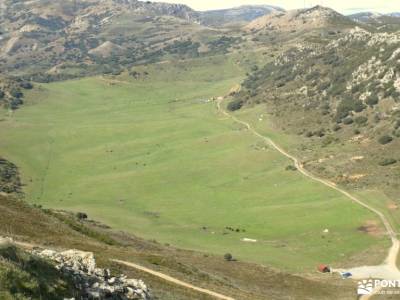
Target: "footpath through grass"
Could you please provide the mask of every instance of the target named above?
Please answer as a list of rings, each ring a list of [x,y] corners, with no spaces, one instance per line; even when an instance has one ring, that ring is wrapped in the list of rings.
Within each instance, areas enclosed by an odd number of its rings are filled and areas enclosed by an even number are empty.
[[[181,247],[220,254],[231,253],[238,259],[267,264],[293,271],[310,271],[320,262],[331,263],[344,262],[349,257],[372,246],[388,244],[384,238],[371,236],[357,230],[369,220],[376,220],[375,216],[354,204],[337,192],[305,178],[297,172],[285,170],[291,162],[238,125],[218,114],[214,103],[207,99],[225,94],[244,77],[236,57],[217,57],[172,64],[166,63],[137,68],[142,75],[139,80],[120,75],[117,79],[91,78],[43,85],[27,96],[32,102],[10,116],[2,117],[0,132],[0,154],[17,164],[21,169],[28,201],[50,207],[87,212],[90,217],[104,222],[117,229],[128,231],[140,236]],[[242,242],[243,238],[256,239],[256,243]]]

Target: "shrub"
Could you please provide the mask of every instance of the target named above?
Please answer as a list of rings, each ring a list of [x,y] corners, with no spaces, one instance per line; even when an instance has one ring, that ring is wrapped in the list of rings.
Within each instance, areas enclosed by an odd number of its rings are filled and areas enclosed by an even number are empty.
[[[310,138],[314,136],[314,133],[312,131],[308,131],[305,135],[306,137]]]
[[[360,125],[364,125],[368,122],[368,118],[364,116],[359,116],[354,119],[354,120],[356,124]]]
[[[339,121],[349,116],[350,112],[354,111],[359,112],[363,111],[365,107],[363,103],[359,100],[354,100],[351,98],[347,98],[343,100],[342,100],[338,106],[336,116],[336,120]]]
[[[366,107],[360,100],[356,100],[358,101],[355,101],[354,106],[354,111],[357,112],[362,112]]]
[[[366,101],[367,104],[372,107],[378,104],[379,103],[379,99],[378,96],[374,95],[373,95],[369,97],[368,97]]]
[[[286,168],[287,171],[297,171],[297,168],[296,167],[292,165],[288,165]]]
[[[353,118],[349,117],[348,117],[344,119],[343,122],[345,125],[349,125],[354,123],[354,122]]]
[[[1,89],[0,91],[0,99],[3,99],[5,95],[5,94]]]
[[[394,129],[399,129],[400,127],[400,120],[397,120],[394,125]]]
[[[88,215],[87,214],[82,212],[78,212],[76,215],[76,217],[80,220],[84,220],[88,218]]]
[[[243,104],[243,100],[239,99],[236,99],[232,101],[228,104],[228,107],[227,105],[228,110],[233,111],[235,111],[241,109],[244,103]]]
[[[391,143],[393,141],[393,137],[392,137],[388,135],[385,135],[381,136],[378,140],[379,143],[383,145]]]
[[[326,147],[331,144],[338,141],[338,138],[333,137],[335,136],[330,135],[328,136],[326,136],[322,141],[322,147]]]
[[[335,124],[332,129],[334,129],[332,130],[336,132],[340,130],[341,130],[341,126],[339,124]]]
[[[23,100],[18,98],[14,98],[16,99],[12,99],[10,103],[10,108],[14,110],[16,110],[19,106],[23,104]]]
[[[233,260],[233,256],[229,253],[227,253],[224,255],[224,259],[227,261],[232,261]]]
[[[320,129],[316,131],[315,130],[314,135],[316,135],[318,137],[324,137],[325,135],[325,131],[324,129]]]
[[[33,86],[30,82],[24,81],[20,83],[20,87],[24,88],[25,89],[32,89],[33,87]]]
[[[361,88],[361,86],[360,85],[356,85],[352,87],[351,90],[351,91],[353,94],[356,93],[360,92]]]
[[[17,98],[21,98],[23,97],[23,93],[17,89],[13,89],[10,91],[10,95],[13,97]]]
[[[379,163],[380,166],[386,166],[391,165],[397,163],[397,160],[392,158],[386,158],[381,161]]]

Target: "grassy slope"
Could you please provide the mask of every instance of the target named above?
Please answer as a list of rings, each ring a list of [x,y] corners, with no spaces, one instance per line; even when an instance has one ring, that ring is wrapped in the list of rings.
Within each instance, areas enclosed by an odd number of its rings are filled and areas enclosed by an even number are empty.
[[[285,171],[289,161],[229,120],[220,118],[213,103],[203,101],[211,97],[224,94],[243,77],[243,72],[232,59],[212,58],[173,65],[161,64],[145,67],[149,75],[145,80],[131,81],[123,77],[116,83],[98,78],[94,78],[43,85],[41,90],[28,95],[35,104],[19,110],[11,117],[4,117],[0,131],[0,153],[20,166],[29,200],[46,206],[88,212],[90,216],[120,229],[179,246],[222,254],[229,251],[237,258],[271,265],[295,271],[311,270],[319,262],[343,262],[350,256],[375,244],[387,244],[383,238],[372,237],[356,231],[364,222],[376,218],[337,193],[304,178],[295,172]],[[226,226],[244,229],[247,232],[223,234]],[[258,239],[258,243],[245,244],[239,240],[244,237]],[[330,228],[330,234],[323,238],[322,230]]]
[[[269,136],[276,141],[279,141],[280,145],[290,153],[296,155],[299,157],[303,157],[304,161],[311,160],[310,157],[317,159],[332,159],[337,160],[336,164],[354,164],[354,162],[350,161],[347,153],[355,152],[355,145],[347,145],[347,149],[343,149],[343,145],[339,146],[332,145],[329,152],[325,153],[318,147],[314,147],[307,150],[301,149],[305,146],[304,138],[298,135],[288,134],[284,132],[270,120],[267,111],[269,110],[263,105],[258,105],[238,112],[239,117],[247,121],[262,134]],[[394,228],[400,228],[400,213],[398,209],[391,207],[396,202],[388,197],[382,191],[363,187],[357,187],[349,191],[386,215]]]
[[[39,209],[30,207],[26,203],[0,194],[0,236],[11,236],[19,240],[24,240],[51,248],[66,249],[74,248],[94,252],[98,264],[103,267],[110,267],[116,275],[123,273],[133,278],[142,278],[151,289],[155,299],[172,300],[201,299],[212,299],[199,293],[166,282],[151,275],[118,265],[110,263],[109,258],[116,258],[137,263],[188,282],[244,300],[285,299],[354,299],[355,284],[351,281],[345,281],[335,276],[328,276],[316,273],[310,274],[305,278],[277,271],[267,267],[243,262],[225,262],[221,256],[207,255],[196,252],[182,250],[137,238],[134,236],[116,232],[96,226],[92,226],[90,222],[81,223],[66,214],[61,214],[62,218],[70,220],[65,223],[54,217],[54,212],[50,215]],[[23,276],[23,261],[19,260],[18,265],[13,261],[2,260],[0,252],[0,276],[4,269],[13,269]],[[5,282],[0,283],[0,299],[6,298],[9,291],[14,295],[18,290],[10,290],[8,286],[3,286]],[[42,274],[32,273],[33,280],[45,279],[47,285],[54,282]],[[87,235],[82,235],[83,230],[75,231],[68,224],[74,224],[93,234]],[[115,241],[114,245],[104,244],[104,239],[95,237],[107,236]],[[25,290],[23,295],[28,296],[30,291]],[[36,286],[32,285],[32,291],[38,290]],[[15,266],[10,268],[10,263]],[[15,279],[14,284],[19,283]]]

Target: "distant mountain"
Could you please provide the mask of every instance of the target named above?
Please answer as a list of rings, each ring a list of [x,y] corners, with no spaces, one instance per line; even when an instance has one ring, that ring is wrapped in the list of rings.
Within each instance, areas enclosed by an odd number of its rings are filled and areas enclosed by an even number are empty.
[[[330,25],[340,26],[341,25],[353,25],[350,19],[333,10],[332,9],[320,6],[316,6],[308,9],[293,10],[285,12],[276,12],[256,19],[246,26],[245,28],[252,31],[263,30],[292,31],[299,31],[325,27],[325,26]]]
[[[0,0],[0,69],[7,74],[35,74],[42,73],[41,80],[47,81],[49,76],[53,77],[68,76],[84,75],[95,72],[118,72],[119,67],[133,64],[154,61],[165,55],[193,56],[198,54],[197,50],[202,44],[192,39],[197,32],[208,29],[200,25],[199,13],[185,5],[138,1],[134,0],[40,0],[36,1]],[[79,67],[79,73],[65,71]]]
[[[382,14],[374,12],[361,12],[359,13],[353,14],[348,16],[348,17],[357,22],[372,25],[376,25],[395,24],[400,24],[400,13],[396,12],[391,13],[387,14]]]
[[[383,16],[384,16],[383,14],[372,12],[359,12],[361,13],[357,13],[349,15],[348,17],[357,22],[364,22],[364,23],[373,21],[380,22],[379,19]]]
[[[285,11],[282,8],[268,5],[247,5],[234,8],[227,9],[213,10],[203,12],[199,12],[199,16],[201,24],[208,26],[220,26],[230,24],[244,23],[245,22],[247,23],[255,19],[268,14]]]

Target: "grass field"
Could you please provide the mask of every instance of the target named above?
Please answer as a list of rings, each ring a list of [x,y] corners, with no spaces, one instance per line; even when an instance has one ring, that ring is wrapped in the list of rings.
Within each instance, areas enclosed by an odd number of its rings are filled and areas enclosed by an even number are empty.
[[[143,237],[185,248],[220,254],[231,252],[237,259],[257,262],[293,271],[310,271],[320,262],[344,264],[350,256],[376,245],[388,246],[387,240],[360,232],[357,228],[375,217],[339,194],[292,171],[284,170],[291,162],[233,122],[218,113],[214,103],[206,100],[212,97],[226,94],[244,75],[235,58],[209,58],[171,65],[167,63],[138,68],[139,72],[147,71],[148,75],[137,81],[121,75],[117,81],[99,77],[43,85],[26,96],[30,102],[12,115],[4,112],[0,124],[0,154],[17,164],[21,169],[27,200],[48,207],[87,212],[90,217],[104,222],[117,229],[128,231]],[[242,243],[241,238],[258,239],[257,243]],[[224,227],[238,228],[241,232],[232,232]],[[324,229],[329,229],[329,233],[324,235]]]

